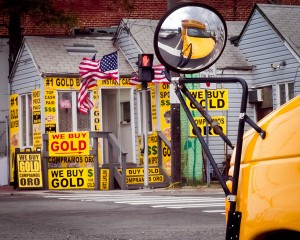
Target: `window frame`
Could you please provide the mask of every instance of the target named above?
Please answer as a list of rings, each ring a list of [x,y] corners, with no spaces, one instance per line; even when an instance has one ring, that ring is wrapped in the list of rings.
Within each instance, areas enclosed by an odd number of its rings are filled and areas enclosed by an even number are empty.
[[[57,111],[56,115],[57,123],[57,132],[60,132],[60,128],[59,123],[60,119],[59,118],[59,93],[68,92],[66,93],[71,93],[71,98],[72,120],[72,128],[70,132],[78,132],[78,120],[77,116],[78,110],[78,102],[77,97],[78,91],[66,90],[58,90],[57,93],[57,99],[56,103]],[[90,129],[87,131],[93,131],[94,129],[94,108],[90,109],[88,114],[90,115]],[[89,98],[92,99],[93,99],[93,91],[88,91],[89,93]]]
[[[33,121],[32,102],[32,93],[27,93],[23,94],[20,94],[18,106],[19,106],[19,110],[18,111],[20,116],[19,120],[21,124],[19,125],[20,139],[20,147],[22,148],[26,148],[33,147]],[[25,96],[25,107],[24,105],[22,101],[22,100]],[[24,118],[23,111],[24,109],[25,111],[25,116]],[[31,98],[29,101],[29,96],[31,96]],[[24,135],[23,134],[24,130],[25,131]],[[31,104],[28,102],[31,101]],[[22,137],[25,136],[25,140],[24,137]],[[27,111],[30,110],[32,111]],[[30,115],[31,112],[31,117]],[[24,128],[25,125],[25,130]]]
[[[137,92],[137,106],[138,116],[139,120],[137,126],[138,124],[138,135],[142,135],[143,131],[142,126],[143,121],[142,104],[142,92],[143,92],[142,90]],[[147,111],[148,123],[148,134],[152,134],[153,130],[152,108],[151,95],[151,90],[149,89],[147,89],[147,104],[149,107]]]
[[[286,81],[288,82],[283,82],[277,83],[277,105],[278,107],[284,104],[290,100],[295,97],[295,86],[293,81]],[[285,97],[285,102],[282,103],[281,100],[281,93],[280,86],[281,86],[284,85]],[[290,98],[289,91],[289,84],[293,84],[293,93],[291,97]]]

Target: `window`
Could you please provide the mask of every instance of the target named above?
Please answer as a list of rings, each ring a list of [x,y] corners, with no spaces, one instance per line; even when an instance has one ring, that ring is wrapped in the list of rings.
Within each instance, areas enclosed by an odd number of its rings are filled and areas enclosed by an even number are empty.
[[[278,84],[278,101],[280,107],[282,105],[294,97],[294,83],[292,82],[288,82],[290,83],[284,83]]]
[[[28,147],[33,146],[33,126],[32,107],[32,94],[26,94],[20,96],[20,102],[21,100],[20,109],[20,125],[21,137],[20,146],[24,147]]]
[[[78,92],[68,91],[59,91],[58,94],[58,116],[59,132],[66,132],[87,131],[91,131],[92,129],[92,110],[90,110],[88,114],[82,114],[78,109],[77,99],[78,97]],[[89,94],[90,99],[92,99],[92,97],[90,92]]]
[[[147,128],[148,132],[152,132],[152,115],[151,108],[152,110],[151,103],[151,97],[150,90],[147,91],[146,102],[147,120]],[[140,135],[143,131],[142,127],[143,119],[143,110],[142,105],[143,107],[142,95],[142,91],[139,91],[138,94],[138,99],[137,97],[138,103],[138,116],[140,116],[140,121],[138,121],[138,132]]]
[[[128,101],[124,102],[121,102],[121,123],[130,123],[131,119],[130,113],[131,115],[130,108],[130,102]]]

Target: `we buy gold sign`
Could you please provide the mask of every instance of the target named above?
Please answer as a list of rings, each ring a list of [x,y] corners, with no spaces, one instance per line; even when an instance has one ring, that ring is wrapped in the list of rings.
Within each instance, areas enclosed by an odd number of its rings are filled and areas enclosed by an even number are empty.
[[[62,132],[58,133],[49,133],[49,156],[60,156],[81,155],[89,155],[89,145],[90,147],[89,138],[89,132]]]

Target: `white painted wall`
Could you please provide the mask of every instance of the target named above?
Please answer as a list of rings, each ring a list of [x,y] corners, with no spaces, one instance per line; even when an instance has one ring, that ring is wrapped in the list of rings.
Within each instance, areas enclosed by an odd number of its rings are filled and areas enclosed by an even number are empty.
[[[10,115],[9,114],[9,107],[8,103],[9,97],[8,77],[9,73],[8,54],[9,50],[7,42],[8,42],[8,38],[0,38],[0,121],[6,121],[6,116]]]

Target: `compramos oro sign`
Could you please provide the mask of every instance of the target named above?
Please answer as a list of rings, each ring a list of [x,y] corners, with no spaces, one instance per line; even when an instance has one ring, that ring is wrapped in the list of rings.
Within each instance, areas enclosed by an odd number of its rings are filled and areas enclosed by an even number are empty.
[[[18,188],[42,188],[43,186],[42,175],[41,154],[40,152],[34,152],[30,151],[26,152],[20,152],[20,148],[16,148],[16,164],[18,183]]]

